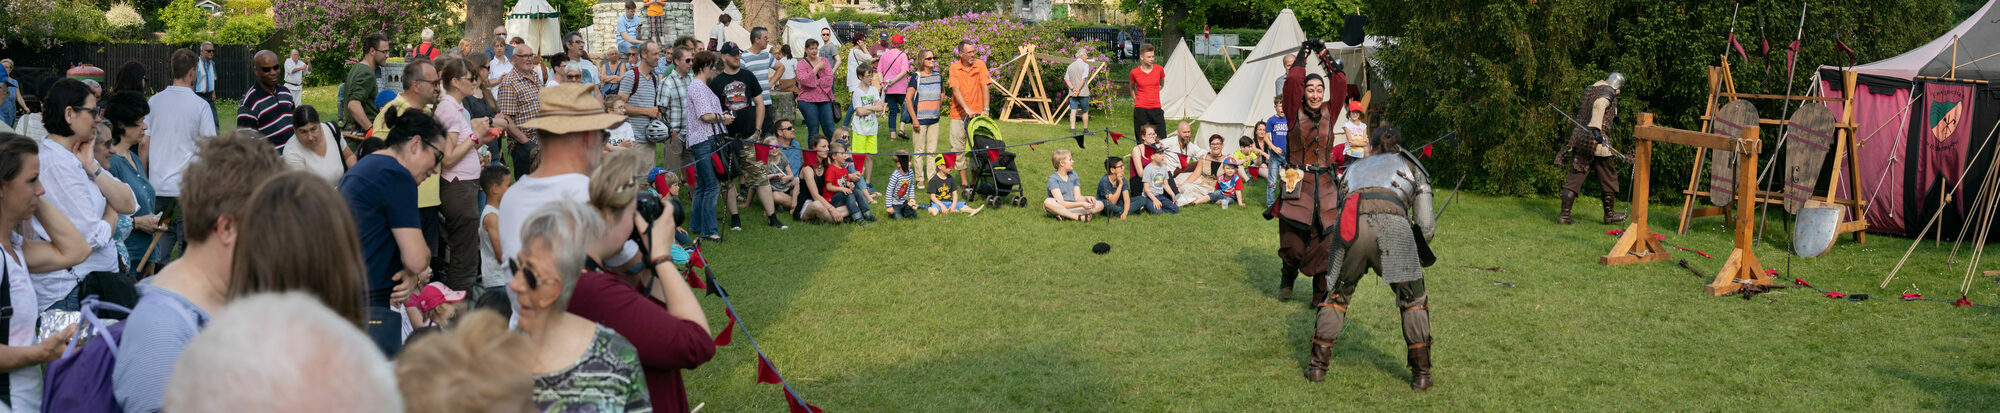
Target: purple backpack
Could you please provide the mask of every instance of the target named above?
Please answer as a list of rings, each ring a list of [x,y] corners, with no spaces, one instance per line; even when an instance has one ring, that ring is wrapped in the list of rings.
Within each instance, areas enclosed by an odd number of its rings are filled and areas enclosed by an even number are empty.
[[[51,412],[116,413],[122,411],[113,391],[112,379],[118,347],[125,325],[121,322],[108,324],[95,315],[100,311],[130,314],[132,310],[113,303],[99,301],[96,296],[83,298],[80,310],[82,321],[61,358],[50,363],[46,371],[43,393],[43,410]],[[162,301],[157,303],[179,314],[191,325],[198,325],[194,316],[176,303]],[[141,295],[139,302],[166,300],[155,294]]]

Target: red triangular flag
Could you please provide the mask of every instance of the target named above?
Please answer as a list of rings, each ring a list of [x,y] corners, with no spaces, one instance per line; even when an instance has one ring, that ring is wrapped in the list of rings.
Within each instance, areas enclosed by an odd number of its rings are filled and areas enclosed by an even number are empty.
[[[761,144],[757,144],[755,147],[755,158],[758,163],[767,163],[771,148],[771,147]]]
[[[760,353],[758,355],[759,363],[757,371],[757,383],[782,384],[782,380],[778,375],[775,369],[764,355]]]
[[[1119,143],[1124,136],[1123,134],[1114,132],[1110,132],[1109,134],[1114,144]]]
[[[955,169],[958,155],[957,153],[947,153],[942,155],[947,169]]]
[[[700,247],[698,244],[691,253],[689,264],[691,268],[706,268],[706,262]]]
[[[1188,165],[1188,159],[1187,155],[1183,154],[1177,154],[1180,164],[1184,166]]]
[[[1798,284],[1802,286],[1810,287],[1812,285],[1800,278],[1795,277],[1793,281]]]
[[[790,413],[823,413],[822,409],[811,404],[801,402],[802,398],[788,388],[786,394]]]
[[[718,154],[712,152],[709,157],[714,167],[714,172],[719,175],[723,174],[725,171],[725,165]]]
[[[1963,297],[1953,302],[1953,307],[1965,307],[1972,306],[1972,304],[1967,298]]]
[[[1844,298],[1848,296],[1846,294],[1835,291],[1833,292],[1828,292],[1824,294],[1825,297],[1832,298]]]
[[[690,268],[689,270],[684,270],[682,274],[691,289],[707,290],[707,286],[700,277],[696,276]]]
[[[689,165],[683,167],[682,176],[683,181],[692,189],[698,186],[699,179],[696,179],[695,170],[693,165]]]
[[[1427,158],[1432,156],[1433,152],[1432,150],[1433,146],[1426,145],[1422,150],[1422,155]]]
[[[1900,296],[1904,300],[1916,300],[1925,298],[1919,293],[1905,293]]]
[[[989,158],[989,162],[996,163],[998,162],[998,157],[1000,153],[1000,149],[988,149],[986,152]]]
[[[726,308],[725,312],[729,321],[722,331],[718,333],[714,340],[715,346],[728,346],[733,340],[733,331],[737,323],[737,318],[732,309]]]
[[[855,165],[859,166],[863,166],[867,165],[867,159],[869,155],[863,154],[852,154]]]
[[[1774,269],[1765,269],[1765,274],[1769,276],[1774,276],[1778,275],[1778,271]]]

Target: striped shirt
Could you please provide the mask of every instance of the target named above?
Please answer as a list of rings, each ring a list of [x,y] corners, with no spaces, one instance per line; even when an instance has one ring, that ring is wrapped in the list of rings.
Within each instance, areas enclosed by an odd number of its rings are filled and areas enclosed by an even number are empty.
[[[499,92],[499,108],[501,113],[512,116],[513,124],[521,124],[538,117],[540,108],[539,93],[543,86],[544,79],[532,79],[518,71],[512,71],[503,76],[500,83],[497,87]],[[532,141],[538,139],[538,129],[522,128],[528,139]]]
[[[776,62],[774,56],[768,50],[760,53],[745,53],[741,55],[742,68],[751,72],[757,78],[761,90],[773,90],[771,77],[772,67]],[[770,93],[765,93],[762,102],[768,106],[772,103]]]
[[[676,72],[668,72],[660,82],[660,96],[656,103],[658,107],[664,108],[661,114],[668,123],[671,130],[682,135],[684,140],[687,133],[688,125],[685,113],[688,106],[688,87],[692,79],[692,74],[686,75]]]
[[[659,78],[655,77],[653,73],[635,69],[631,71],[632,75],[624,77],[618,85],[617,93],[628,96],[627,101],[628,106],[632,108],[652,108],[658,106],[658,100],[660,93]],[[664,141],[666,137],[652,135],[649,126],[655,118],[628,111],[628,120],[627,124],[632,126],[634,132],[643,138],[638,140],[648,142],[655,142]]]
[[[942,105],[943,78],[940,72],[934,71],[928,74],[917,72],[911,78],[911,88],[916,91],[915,105],[912,109],[915,113],[914,119],[925,125],[935,124],[939,118]]]
[[[282,147],[291,140],[294,135],[293,117],[295,100],[292,93],[282,85],[274,85],[272,92],[253,86],[245,95],[237,111],[236,124],[238,128],[254,129],[275,147]]]

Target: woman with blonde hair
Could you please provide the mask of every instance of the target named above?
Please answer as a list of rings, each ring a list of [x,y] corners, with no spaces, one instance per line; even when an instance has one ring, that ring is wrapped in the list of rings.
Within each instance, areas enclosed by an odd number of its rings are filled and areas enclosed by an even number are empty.
[[[411,412],[454,413],[518,412],[535,410],[530,397],[534,392],[534,382],[531,378],[527,337],[508,330],[506,317],[491,311],[477,311],[465,317],[450,331],[413,340],[396,361],[396,379],[406,410]]]

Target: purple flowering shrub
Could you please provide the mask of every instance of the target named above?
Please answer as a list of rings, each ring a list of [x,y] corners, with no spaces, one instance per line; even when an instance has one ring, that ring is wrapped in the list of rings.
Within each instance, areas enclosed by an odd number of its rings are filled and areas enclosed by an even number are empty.
[[[346,72],[343,66],[356,60],[363,53],[362,39],[371,33],[381,33],[395,37],[403,28],[400,19],[405,7],[397,1],[307,0],[271,0],[277,29],[289,34],[290,47],[297,50],[312,65],[313,83],[337,82]]]
[[[989,12],[968,14],[920,22],[900,32],[905,38],[904,49],[914,56],[921,50],[938,51],[939,63],[946,71],[957,58],[954,49],[962,39],[974,42],[978,55],[985,56],[991,78],[1003,88],[1014,88],[1017,75],[1026,65],[1026,59],[1038,59],[1044,88],[1052,102],[1051,109],[1067,94],[1067,88],[1062,79],[1067,65],[1029,55],[1018,60],[1020,45],[1037,44],[1037,53],[1072,58],[1079,48],[1091,48],[1089,65],[1094,69],[1105,62],[1106,56],[1097,50],[1102,45],[1099,41],[1074,39],[1065,35],[1059,26],[1023,23],[1003,14]],[[1088,84],[1092,96],[1103,97],[1112,92],[1112,79],[1123,79],[1124,73],[1112,73],[1107,69],[1096,74]],[[990,104],[997,115],[1002,96],[995,87]],[[1023,95],[1031,93],[1031,87],[1024,83],[1019,93]]]

